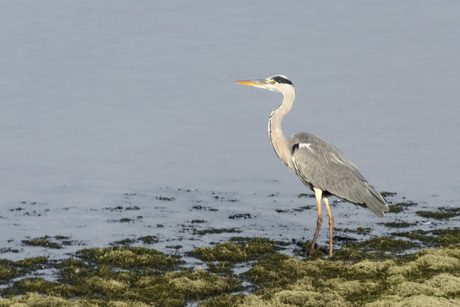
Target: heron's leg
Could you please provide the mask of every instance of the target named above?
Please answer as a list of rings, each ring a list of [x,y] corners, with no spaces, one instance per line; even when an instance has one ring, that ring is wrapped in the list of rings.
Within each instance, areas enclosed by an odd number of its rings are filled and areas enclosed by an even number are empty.
[[[329,217],[329,225],[330,233],[329,252],[329,257],[332,258],[333,242],[333,235],[334,219],[332,216],[330,208],[327,197],[323,197],[325,204]]]
[[[315,188],[314,187],[315,196],[317,201],[318,213],[317,225],[314,236],[309,254],[309,257],[311,257],[314,251],[317,238],[318,234],[322,224],[321,202],[322,192],[322,190]]]

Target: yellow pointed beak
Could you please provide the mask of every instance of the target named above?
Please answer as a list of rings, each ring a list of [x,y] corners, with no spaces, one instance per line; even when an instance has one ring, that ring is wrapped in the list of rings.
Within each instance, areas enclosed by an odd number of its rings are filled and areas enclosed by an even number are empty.
[[[267,81],[264,79],[259,79],[255,80],[249,80],[235,81],[235,83],[243,85],[254,86],[263,85],[267,84]]]

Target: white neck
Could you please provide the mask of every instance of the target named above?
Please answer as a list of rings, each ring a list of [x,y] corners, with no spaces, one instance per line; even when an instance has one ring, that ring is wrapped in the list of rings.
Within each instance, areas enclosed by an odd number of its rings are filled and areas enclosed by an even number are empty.
[[[291,151],[288,145],[287,138],[282,134],[281,123],[283,118],[291,109],[293,105],[295,98],[295,91],[293,87],[289,90],[283,93],[283,100],[282,104],[273,110],[269,118],[268,127],[269,136],[275,151],[284,164],[286,164],[290,169],[294,171],[294,167],[292,163],[291,156]]]

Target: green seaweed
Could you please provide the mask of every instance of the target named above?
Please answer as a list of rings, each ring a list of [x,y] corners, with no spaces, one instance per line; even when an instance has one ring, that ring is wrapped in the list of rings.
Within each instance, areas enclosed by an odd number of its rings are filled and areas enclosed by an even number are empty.
[[[261,238],[253,238],[246,242],[237,243],[231,242],[220,243],[213,247],[201,247],[197,248],[190,253],[193,255],[204,261],[220,261],[239,262],[254,258],[260,255],[273,252],[275,249],[275,244],[267,239]]]
[[[456,207],[447,208],[445,207],[441,207],[437,208],[437,211],[425,211],[419,210],[421,211],[416,211],[416,214],[422,217],[427,218],[442,219],[446,219],[458,216],[460,216],[460,208]]]
[[[25,245],[34,246],[38,246],[55,249],[60,249],[63,247],[59,244],[51,241],[49,236],[45,235],[46,236],[31,239],[29,240],[22,240],[22,243]]]
[[[393,197],[397,195],[397,193],[393,192],[382,191],[380,194],[382,195],[380,196],[387,197]]]
[[[153,249],[149,249],[145,247],[135,247],[115,246],[108,248],[102,248],[84,249],[77,252],[77,256],[82,259],[91,263],[109,265],[121,268],[143,267],[147,267],[160,270],[176,266],[180,263],[176,258],[164,255],[164,254]]]
[[[386,226],[384,227],[395,228],[407,228],[416,225],[416,223],[409,223],[404,221],[400,222],[397,221],[393,222],[388,222],[384,224]]]
[[[53,265],[59,272],[60,278],[56,281],[49,281],[42,278],[27,278],[14,282],[1,290],[0,306],[19,304],[38,306],[181,306],[194,301],[202,306],[355,306],[367,305],[372,306],[407,305],[427,306],[438,305],[458,305],[460,301],[460,248],[454,246],[436,249],[423,249],[413,254],[401,256],[392,254],[390,259],[374,261],[368,250],[388,251],[396,245],[409,247],[400,241],[384,237],[365,241],[361,244],[353,244],[353,248],[342,248],[335,252],[340,253],[346,250],[360,251],[362,257],[369,256],[360,260],[345,258],[338,260],[321,259],[305,260],[276,252],[276,243],[263,238],[226,242],[225,246],[230,246],[249,255],[258,255],[251,263],[248,271],[239,275],[234,275],[225,263],[217,264],[207,270],[200,268],[182,268],[176,264],[181,261],[151,249],[119,247],[84,249],[77,253],[77,257],[59,261]],[[46,258],[36,257],[15,262],[0,260],[0,268],[10,268],[9,276],[17,275],[14,268],[29,267],[38,271],[40,265],[52,265]],[[458,230],[442,229],[431,232],[432,236],[443,235],[456,235]],[[253,286],[243,292],[242,282],[250,282]],[[211,250],[218,257],[221,247],[215,246]],[[168,258],[172,258],[173,265],[165,263]],[[154,265],[153,258],[163,264]]]
[[[403,211],[404,211],[404,209],[408,207],[417,206],[417,203],[411,202],[413,201],[409,201],[407,202],[402,202],[390,205],[389,206],[389,212],[392,213],[399,213]]]
[[[208,229],[200,230],[196,231],[196,234],[203,236],[208,234],[212,234],[229,233],[240,233],[241,231],[235,228],[218,228],[220,229],[215,228],[212,228]]]
[[[460,228],[456,227],[451,229],[441,229],[426,231],[421,230],[417,230],[406,232],[397,232],[391,234],[394,236],[405,237],[411,240],[415,240],[424,244],[431,247],[446,247],[457,244],[460,244]]]
[[[158,242],[159,240],[156,236],[148,235],[146,236],[140,237],[136,240],[141,241],[145,244],[153,244]]]

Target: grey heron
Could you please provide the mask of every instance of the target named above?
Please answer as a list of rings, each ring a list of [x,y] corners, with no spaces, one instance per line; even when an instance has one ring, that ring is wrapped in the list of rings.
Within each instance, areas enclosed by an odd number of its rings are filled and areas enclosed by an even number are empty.
[[[329,218],[329,228],[330,232],[329,243],[329,257],[332,257],[333,243],[333,232],[334,222],[327,196],[333,195],[364,207],[366,206],[379,217],[384,217],[384,213],[390,210],[385,200],[368,182],[360,172],[355,164],[343,154],[334,146],[309,133],[303,132],[297,133],[287,139],[283,134],[281,128],[281,122],[284,116],[291,110],[295,97],[295,89],[292,83],[286,76],[276,75],[265,79],[236,81],[235,83],[257,87],[281,93],[283,97],[282,103],[271,112],[268,123],[269,136],[275,152],[284,164],[297,174],[301,181],[314,192],[317,203],[318,213],[317,225],[309,254],[309,258],[313,254],[318,234],[322,224],[321,201],[323,199]]]

